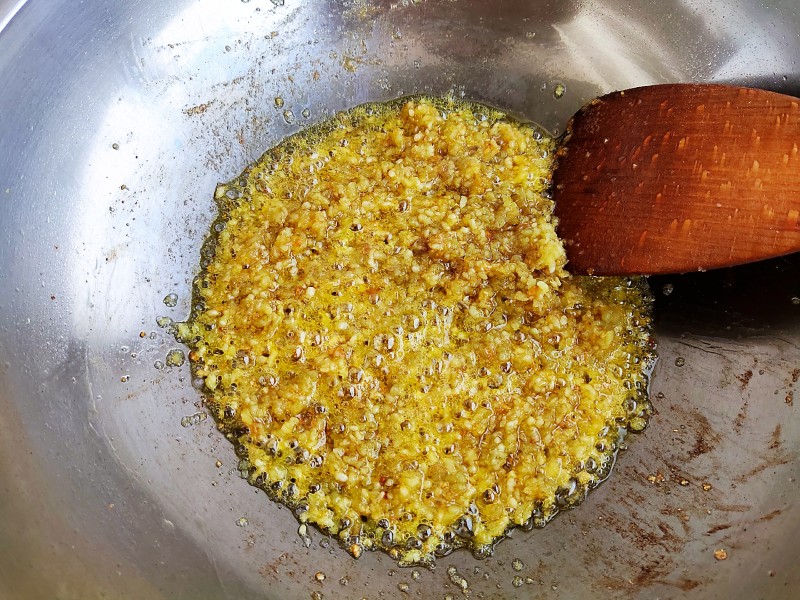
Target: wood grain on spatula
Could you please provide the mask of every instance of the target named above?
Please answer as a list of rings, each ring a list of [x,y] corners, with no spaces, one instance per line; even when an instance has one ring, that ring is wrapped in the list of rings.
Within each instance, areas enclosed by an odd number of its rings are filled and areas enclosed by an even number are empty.
[[[685,272],[724,267],[800,251],[800,99],[760,90],[718,85],[676,84],[645,87],[614,93],[594,100],[573,117],[559,153],[553,183],[559,237],[565,240],[570,270],[575,273],[614,274],[648,274]]]

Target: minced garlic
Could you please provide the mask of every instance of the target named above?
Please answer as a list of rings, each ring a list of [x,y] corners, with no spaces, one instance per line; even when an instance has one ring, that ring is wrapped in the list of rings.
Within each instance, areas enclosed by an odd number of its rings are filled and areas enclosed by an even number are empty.
[[[196,311],[178,330],[190,346],[194,375],[204,379],[209,403],[223,430],[232,438],[251,482],[295,509],[299,517],[338,537],[353,554],[380,546],[405,563],[428,561],[466,544],[483,556],[511,526],[544,524],[558,509],[576,502],[608,472],[620,428],[643,429],[649,410],[644,393],[649,318],[643,283],[628,280],[571,277],[565,270],[565,252],[555,230],[548,190],[555,142],[533,127],[518,123],[493,110],[457,101],[420,99],[360,107],[272,149],[234,181],[217,189],[220,217],[204,249],[204,267],[196,282]]]

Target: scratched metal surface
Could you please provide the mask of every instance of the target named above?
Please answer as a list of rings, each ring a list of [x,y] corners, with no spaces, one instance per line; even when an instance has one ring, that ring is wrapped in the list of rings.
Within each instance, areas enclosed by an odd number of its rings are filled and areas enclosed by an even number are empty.
[[[107,1],[31,0],[1,3],[4,27],[0,33],[0,215],[0,597],[6,599],[310,598],[315,591],[328,598],[397,597],[404,582],[414,598],[465,597],[446,572],[451,565],[467,580],[472,598],[779,599],[798,597],[800,521],[798,498],[800,318],[800,261],[795,257],[737,270],[655,280],[661,357],[652,380],[655,414],[651,427],[622,453],[613,476],[581,506],[539,531],[516,533],[483,562],[462,551],[440,561],[435,571],[399,569],[383,554],[368,554],[356,562],[315,531],[308,549],[300,542],[295,519],[237,477],[233,449],[217,433],[189,380],[188,368],[155,369],[175,344],[155,318],[185,318],[200,243],[213,217],[212,191],[277,140],[346,106],[415,92],[454,93],[512,110],[555,130],[588,98],[619,88],[669,81],[733,81],[799,94],[800,18],[795,0],[756,2],[717,0],[510,2],[446,1],[149,0]],[[558,81],[568,92],[558,101],[551,92]],[[178,306],[166,307],[161,299],[176,292]]]

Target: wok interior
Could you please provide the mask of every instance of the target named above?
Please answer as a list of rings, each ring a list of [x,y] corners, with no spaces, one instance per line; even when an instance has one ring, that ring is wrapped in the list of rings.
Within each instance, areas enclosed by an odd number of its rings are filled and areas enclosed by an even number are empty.
[[[240,1],[69,3],[28,0],[0,32],[0,71],[6,84],[0,100],[3,242],[0,246],[0,479],[0,589],[3,598],[280,598],[397,596],[406,583],[409,594],[427,598],[458,594],[461,576],[475,597],[782,598],[800,582],[794,566],[800,523],[796,484],[800,428],[795,418],[800,355],[800,265],[797,255],[733,270],[655,279],[659,355],[651,390],[656,413],[646,434],[632,437],[611,478],[582,505],[539,531],[516,533],[483,562],[462,551],[440,560],[435,571],[399,569],[385,554],[369,553],[356,562],[312,528],[308,548],[293,516],[239,479],[234,451],[205,414],[187,367],[155,369],[176,344],[155,318],[185,319],[200,245],[214,216],[213,190],[286,135],[352,105],[414,93],[451,94],[504,108],[556,132],[587,99],[616,89],[673,81],[732,81],[800,95],[798,14],[792,2],[580,2],[356,1],[350,2]],[[172,292],[179,297],[175,308],[161,301]],[[552,93],[559,82],[567,88],[560,100]],[[728,560],[715,560],[716,549],[726,549]]]

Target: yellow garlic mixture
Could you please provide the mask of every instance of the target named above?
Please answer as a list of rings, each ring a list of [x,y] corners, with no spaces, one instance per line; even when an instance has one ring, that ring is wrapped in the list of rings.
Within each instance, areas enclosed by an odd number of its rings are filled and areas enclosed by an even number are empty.
[[[483,557],[511,526],[541,526],[559,509],[577,502],[609,472],[619,428],[643,430],[649,410],[645,394],[649,331],[649,306],[644,282],[615,278],[572,278],[565,270],[565,252],[556,234],[548,188],[555,142],[538,130],[488,108],[450,100],[417,99],[360,107],[276,146],[232,183],[217,188],[220,217],[204,249],[203,271],[195,283],[196,310],[178,333],[189,345],[194,374],[204,380],[208,401],[221,427],[234,442],[250,481],[293,508],[300,518],[338,537],[353,555],[380,546],[404,563],[424,562],[466,545]]]

